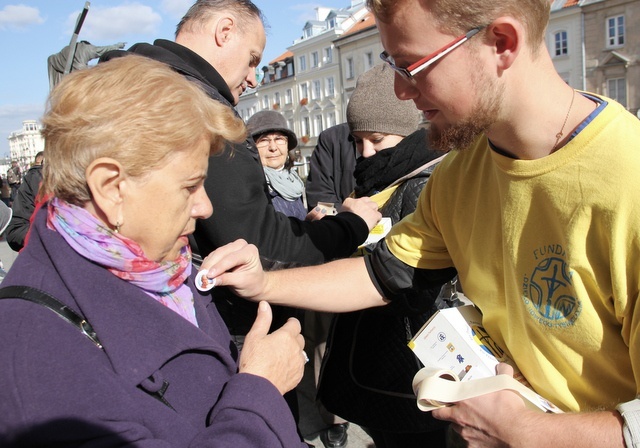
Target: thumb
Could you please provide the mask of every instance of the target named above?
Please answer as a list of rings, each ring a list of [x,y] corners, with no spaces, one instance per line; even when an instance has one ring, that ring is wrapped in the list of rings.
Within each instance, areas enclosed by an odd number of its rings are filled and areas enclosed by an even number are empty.
[[[498,375],[501,374],[505,374],[511,376],[515,375],[514,374],[514,370],[512,366],[506,363],[502,362],[496,366],[496,372]]]
[[[251,329],[249,333],[255,337],[263,337],[267,335],[269,331],[271,325],[272,319],[272,311],[269,304],[265,301],[261,301],[258,305],[258,311],[256,319],[253,324]]]

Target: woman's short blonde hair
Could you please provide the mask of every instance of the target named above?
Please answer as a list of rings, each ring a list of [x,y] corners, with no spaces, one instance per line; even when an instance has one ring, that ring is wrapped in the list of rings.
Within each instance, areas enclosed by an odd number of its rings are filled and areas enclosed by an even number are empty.
[[[42,120],[47,162],[44,168],[43,195],[52,195],[81,207],[92,198],[85,177],[86,168],[97,158],[110,157],[121,163],[129,176],[141,177],[168,162],[169,157],[177,151],[189,150],[205,141],[209,143],[212,154],[221,150],[226,140],[238,142],[246,138],[244,123],[226,106],[208,97],[201,88],[164,64],[141,56],[129,55],[69,74],[50,94],[47,110]]]

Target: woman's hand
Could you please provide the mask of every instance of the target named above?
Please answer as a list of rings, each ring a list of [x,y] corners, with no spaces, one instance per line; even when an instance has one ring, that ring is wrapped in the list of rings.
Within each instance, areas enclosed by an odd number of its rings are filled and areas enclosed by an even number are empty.
[[[360,198],[346,198],[338,211],[341,212],[351,212],[361,217],[366,223],[369,230],[373,229],[382,217],[381,213],[378,211],[378,207],[376,203],[368,197],[364,197]]]
[[[268,334],[272,319],[271,309],[267,302],[259,302],[257,317],[250,331],[246,336],[243,348],[240,355],[239,372],[252,374],[266,378],[283,394],[295,388],[302,378],[307,358],[303,351],[305,342],[301,332],[300,322],[294,318],[289,319],[286,324],[272,333]]]
[[[327,216],[332,216],[338,213],[333,203],[329,203],[319,202],[307,215],[305,219],[307,221],[313,221],[321,219]]]

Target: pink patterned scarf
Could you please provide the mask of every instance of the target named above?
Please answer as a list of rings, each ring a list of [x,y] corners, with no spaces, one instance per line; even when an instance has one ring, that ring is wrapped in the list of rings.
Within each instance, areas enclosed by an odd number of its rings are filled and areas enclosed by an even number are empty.
[[[49,228],[56,230],[74,250],[84,257],[104,267],[116,276],[137,286],[150,296],[186,319],[194,325],[198,327],[195,312],[193,294],[185,282],[192,270],[190,246],[185,246],[177,260],[173,261],[156,262],[146,258],[140,246],[134,241],[114,232],[86,210],[54,197],[49,203],[47,222]]]

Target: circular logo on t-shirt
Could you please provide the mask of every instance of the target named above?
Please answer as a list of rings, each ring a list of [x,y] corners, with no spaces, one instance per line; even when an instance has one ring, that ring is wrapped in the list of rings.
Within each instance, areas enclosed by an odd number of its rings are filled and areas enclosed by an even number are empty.
[[[581,312],[581,305],[575,294],[572,284],[571,274],[563,257],[564,252],[560,250],[549,250],[546,257],[542,258],[529,277],[525,277],[523,287],[523,299],[530,315],[540,323],[550,327],[560,327],[573,325]]]

